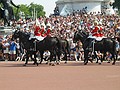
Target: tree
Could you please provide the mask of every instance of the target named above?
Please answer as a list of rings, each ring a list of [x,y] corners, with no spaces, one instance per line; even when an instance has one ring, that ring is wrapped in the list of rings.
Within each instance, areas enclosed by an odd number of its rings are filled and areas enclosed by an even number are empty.
[[[27,5],[21,4],[20,6],[19,4],[19,9],[13,7],[15,17],[17,18],[15,19],[18,19],[20,15],[19,14],[20,12],[24,12],[25,14],[25,18],[27,14],[30,14],[29,9]]]
[[[16,18],[17,16],[17,20],[19,18],[19,14],[20,12],[24,12],[25,16],[25,17],[30,16],[32,16],[32,12],[34,11],[34,8],[37,12],[37,17],[41,16],[45,16],[45,14],[44,7],[41,5],[32,3],[29,5],[23,4],[19,5],[20,7],[21,8],[17,9],[13,7],[14,12],[15,16]]]
[[[29,11],[31,16],[32,14],[32,13],[34,10],[34,8],[36,12],[37,10],[37,14],[38,18],[40,16],[45,16],[45,14],[44,7],[42,5],[31,3],[29,6]]]
[[[113,8],[118,8],[119,11],[120,9],[120,0],[114,0],[116,1],[112,4]]]

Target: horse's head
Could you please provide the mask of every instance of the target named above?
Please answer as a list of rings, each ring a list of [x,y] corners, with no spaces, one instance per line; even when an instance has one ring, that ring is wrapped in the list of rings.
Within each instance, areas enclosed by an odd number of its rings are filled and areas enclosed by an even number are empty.
[[[75,43],[80,40],[83,41],[85,38],[86,40],[87,35],[88,36],[86,32],[85,31],[79,30],[80,31],[76,31],[74,34],[73,42]]]
[[[23,41],[29,41],[30,33],[21,31],[20,30],[16,30],[13,34],[12,36],[12,40],[13,40],[18,38]]]
[[[12,40],[19,38],[20,34],[20,30],[16,30],[13,34],[12,36]]]
[[[74,34],[73,43],[76,43],[79,39],[78,31],[77,30]]]

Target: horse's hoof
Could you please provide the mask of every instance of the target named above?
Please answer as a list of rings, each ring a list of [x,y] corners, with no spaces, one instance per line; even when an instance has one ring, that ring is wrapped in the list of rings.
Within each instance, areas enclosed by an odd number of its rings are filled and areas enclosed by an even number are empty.
[[[42,62],[38,63],[41,64],[42,64]]]
[[[90,62],[93,63],[92,59]]]
[[[67,64],[67,62],[64,63]]]
[[[88,62],[86,61],[85,60],[84,65],[87,65]]]
[[[99,61],[95,62],[98,63],[98,62]]]
[[[39,65],[37,62],[37,67]]]
[[[45,63],[48,64],[48,63],[49,62]]]
[[[35,63],[32,64],[35,65]]]
[[[55,66],[55,64],[52,64],[52,66]]]
[[[110,61],[106,62],[109,63],[110,63]]]
[[[84,63],[84,65],[87,65],[87,63]]]
[[[115,63],[112,63],[112,65],[115,65]]]
[[[98,64],[101,65],[101,63]]]
[[[51,65],[51,63],[48,64]]]
[[[57,63],[57,65],[60,65],[60,63]]]
[[[25,66],[26,66],[26,64],[22,65]]]

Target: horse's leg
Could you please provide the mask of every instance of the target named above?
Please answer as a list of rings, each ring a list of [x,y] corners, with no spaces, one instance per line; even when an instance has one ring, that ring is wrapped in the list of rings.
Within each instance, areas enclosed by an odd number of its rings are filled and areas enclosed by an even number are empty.
[[[60,59],[61,53],[58,49],[58,52],[56,49],[54,52],[55,59],[58,66],[60,63]],[[56,59],[56,57],[57,57],[57,58]]]
[[[36,52],[33,52],[33,54],[30,55],[31,59],[34,61],[33,65],[37,64],[38,67],[37,59],[35,58],[37,57]],[[34,59],[32,56],[34,54]]]
[[[85,57],[84,61],[84,65],[87,65],[88,61],[88,55],[89,51],[87,50],[85,50],[84,53],[84,57]]]
[[[54,55],[55,57],[54,58],[54,63],[55,63],[56,56],[54,54],[54,52],[52,51],[50,51],[50,61],[49,65],[55,66],[56,65],[51,63],[53,61],[53,57]]]
[[[44,51],[40,51],[40,56],[41,58],[40,65],[43,61],[43,55]]]
[[[31,56],[34,54],[30,53],[30,57],[32,61],[34,61],[33,65],[35,65],[35,59]]]
[[[64,55],[65,59],[65,65],[67,62],[67,52],[65,50],[65,57]]]
[[[102,63],[102,59],[99,55],[98,57],[97,55],[94,51],[94,56],[97,64],[98,63],[100,66]],[[100,62],[99,63],[99,61],[100,61]]]
[[[112,64],[113,65],[115,65],[116,62],[117,52],[113,53],[115,52],[112,52],[112,57],[114,60]]]
[[[37,66],[39,65],[37,61],[37,56],[35,51],[34,53],[34,63],[38,65]]]
[[[103,52],[103,57],[102,57],[101,61],[102,63],[104,59],[105,61],[106,53],[107,52]]]
[[[29,57],[28,51],[26,54],[26,60],[24,65],[25,67],[28,63]]]
[[[67,55],[68,53],[67,60],[67,62],[69,57],[69,61],[71,56],[70,51],[71,53],[70,49],[67,49]]]
[[[57,64],[60,64],[60,58],[61,54],[59,52],[58,54],[57,57],[58,55],[58,60]]]
[[[58,61],[56,57],[57,57],[57,53],[56,50],[53,49],[53,51],[52,49],[53,53],[51,59],[52,59],[54,63],[53,62],[52,66],[55,66],[55,62],[58,66],[59,65]],[[53,59],[53,57],[54,57],[54,58]]]

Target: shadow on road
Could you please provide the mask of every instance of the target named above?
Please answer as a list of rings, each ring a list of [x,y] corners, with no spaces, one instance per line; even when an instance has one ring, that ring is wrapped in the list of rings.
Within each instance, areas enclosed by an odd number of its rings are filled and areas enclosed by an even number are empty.
[[[29,65],[24,66],[24,62],[0,62],[0,67],[54,67],[58,66],[56,67],[60,66],[64,66],[66,67],[69,66],[67,67],[72,66],[78,66],[76,67],[87,66],[85,67],[89,66],[120,66],[120,62],[116,62],[116,64],[114,65],[112,65],[112,63],[103,62],[101,65],[97,63],[94,62],[92,63],[89,62],[87,65],[84,65],[84,63],[79,61],[80,62],[76,62],[72,61],[71,63],[71,61],[66,64],[63,62],[60,63],[60,65],[56,65],[56,64],[54,65],[56,66],[49,65],[45,63],[40,64],[37,66],[38,65],[33,65],[33,63],[31,62],[27,64]]]

